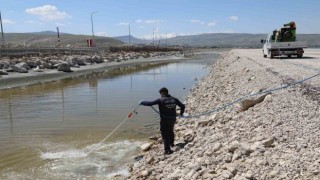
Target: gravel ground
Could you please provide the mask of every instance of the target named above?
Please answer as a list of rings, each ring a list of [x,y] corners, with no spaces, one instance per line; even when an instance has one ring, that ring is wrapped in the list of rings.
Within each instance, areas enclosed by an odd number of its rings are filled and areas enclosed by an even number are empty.
[[[190,92],[185,103],[187,113],[192,117],[179,119],[175,128],[176,136],[176,146],[172,155],[163,155],[161,140],[150,141],[151,149],[143,153],[143,158],[135,164],[128,166],[131,175],[129,179],[263,179],[320,179],[320,112],[319,108],[320,102],[320,74],[311,79],[287,88],[277,90],[270,93],[263,93],[247,98],[242,97],[291,84],[302,79],[316,75],[320,72],[320,50],[306,50],[304,58],[300,59],[294,58],[287,59],[283,58],[273,59],[263,58],[261,50],[253,49],[236,49],[222,54],[218,61],[209,67],[210,73],[202,79],[198,83]],[[227,105],[226,107],[216,111],[213,109]],[[195,116],[209,111],[212,112],[201,116]]]

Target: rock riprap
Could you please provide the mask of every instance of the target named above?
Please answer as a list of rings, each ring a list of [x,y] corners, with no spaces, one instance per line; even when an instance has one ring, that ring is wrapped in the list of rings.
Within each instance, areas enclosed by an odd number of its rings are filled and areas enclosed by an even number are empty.
[[[302,84],[272,92],[264,96],[260,95],[246,101],[242,100],[221,110],[197,117],[191,116],[209,111],[227,104],[247,95],[282,86],[288,79],[299,80],[312,74],[309,70],[289,64],[277,59],[272,60],[246,55],[244,50],[232,50],[221,55],[217,62],[209,67],[210,71],[208,75],[197,82],[196,86],[192,88],[186,100],[186,111],[192,118],[179,118],[175,128],[177,142],[184,145],[174,147],[175,152],[169,156],[163,154],[161,141],[153,140],[151,149],[142,153],[144,157],[129,168],[131,175],[125,178],[134,179],[233,179],[239,180],[252,179],[320,179],[320,112],[318,99],[304,92],[306,86],[320,87],[319,78],[311,82],[307,81]]]

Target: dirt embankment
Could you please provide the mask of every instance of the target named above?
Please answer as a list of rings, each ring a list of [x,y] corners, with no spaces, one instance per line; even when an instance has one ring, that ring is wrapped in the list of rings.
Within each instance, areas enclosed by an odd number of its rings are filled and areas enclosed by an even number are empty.
[[[290,87],[273,91],[264,97],[264,93],[249,98],[250,106],[245,108],[246,104],[244,96],[288,85],[299,80],[318,74],[320,68],[319,57],[317,51],[307,51],[303,59],[268,59],[262,58],[261,50],[232,50],[221,55],[218,61],[210,67],[210,73],[197,84],[191,91],[186,101],[187,112],[191,116],[213,111],[209,114],[188,118],[179,119],[175,129],[176,135],[176,146],[172,155],[163,155],[161,141],[154,141],[150,150],[144,153],[144,157],[136,164],[129,167],[132,179],[266,179],[320,179],[320,97],[320,75],[308,80]],[[226,104],[225,108],[214,110]],[[236,101],[233,105],[227,104]]]

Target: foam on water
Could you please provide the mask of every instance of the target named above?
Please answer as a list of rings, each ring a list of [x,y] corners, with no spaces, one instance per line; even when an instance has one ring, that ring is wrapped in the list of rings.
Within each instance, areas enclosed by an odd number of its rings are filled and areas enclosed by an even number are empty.
[[[65,150],[67,151],[55,152],[51,152],[41,153],[41,156],[39,156],[43,159],[53,159],[70,158],[78,158],[87,156],[87,154],[81,150]]]
[[[119,175],[126,177],[128,177],[130,174],[127,169],[121,168],[122,169],[117,170],[119,171],[113,172],[107,175],[108,178],[111,178],[116,176]]]
[[[120,141],[117,142],[106,144],[97,144],[90,145],[81,149],[66,149],[59,151],[55,150],[54,152],[45,152],[41,153],[40,157],[44,160],[51,160],[46,163],[45,171],[47,171],[43,173],[61,177],[71,176],[74,177],[112,177],[116,175],[127,176],[129,175],[129,172],[124,168],[124,164],[132,162],[135,155],[139,152],[139,147],[144,143],[140,141]],[[98,145],[100,146],[95,151],[88,155],[86,154],[92,149]]]

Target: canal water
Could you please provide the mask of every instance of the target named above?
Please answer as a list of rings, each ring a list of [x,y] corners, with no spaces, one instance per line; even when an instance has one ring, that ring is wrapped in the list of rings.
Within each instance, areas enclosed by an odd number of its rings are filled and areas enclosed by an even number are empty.
[[[136,106],[140,100],[154,100],[159,97],[158,90],[162,87],[167,87],[171,95],[176,97],[183,101],[192,86],[207,73],[206,67],[218,57],[218,53],[208,52],[195,55],[194,59],[185,61],[148,65],[139,65],[100,72],[53,82],[5,90],[0,90],[0,179],[102,179],[110,177],[116,174],[127,175],[125,164],[134,162],[134,158],[139,152],[139,147],[148,140],[148,137],[159,133],[159,116],[149,107],[140,106],[134,115],[128,120],[108,139],[104,143],[98,144],[104,138],[127,117],[128,113]],[[92,153],[88,154],[92,149],[96,149]]]

